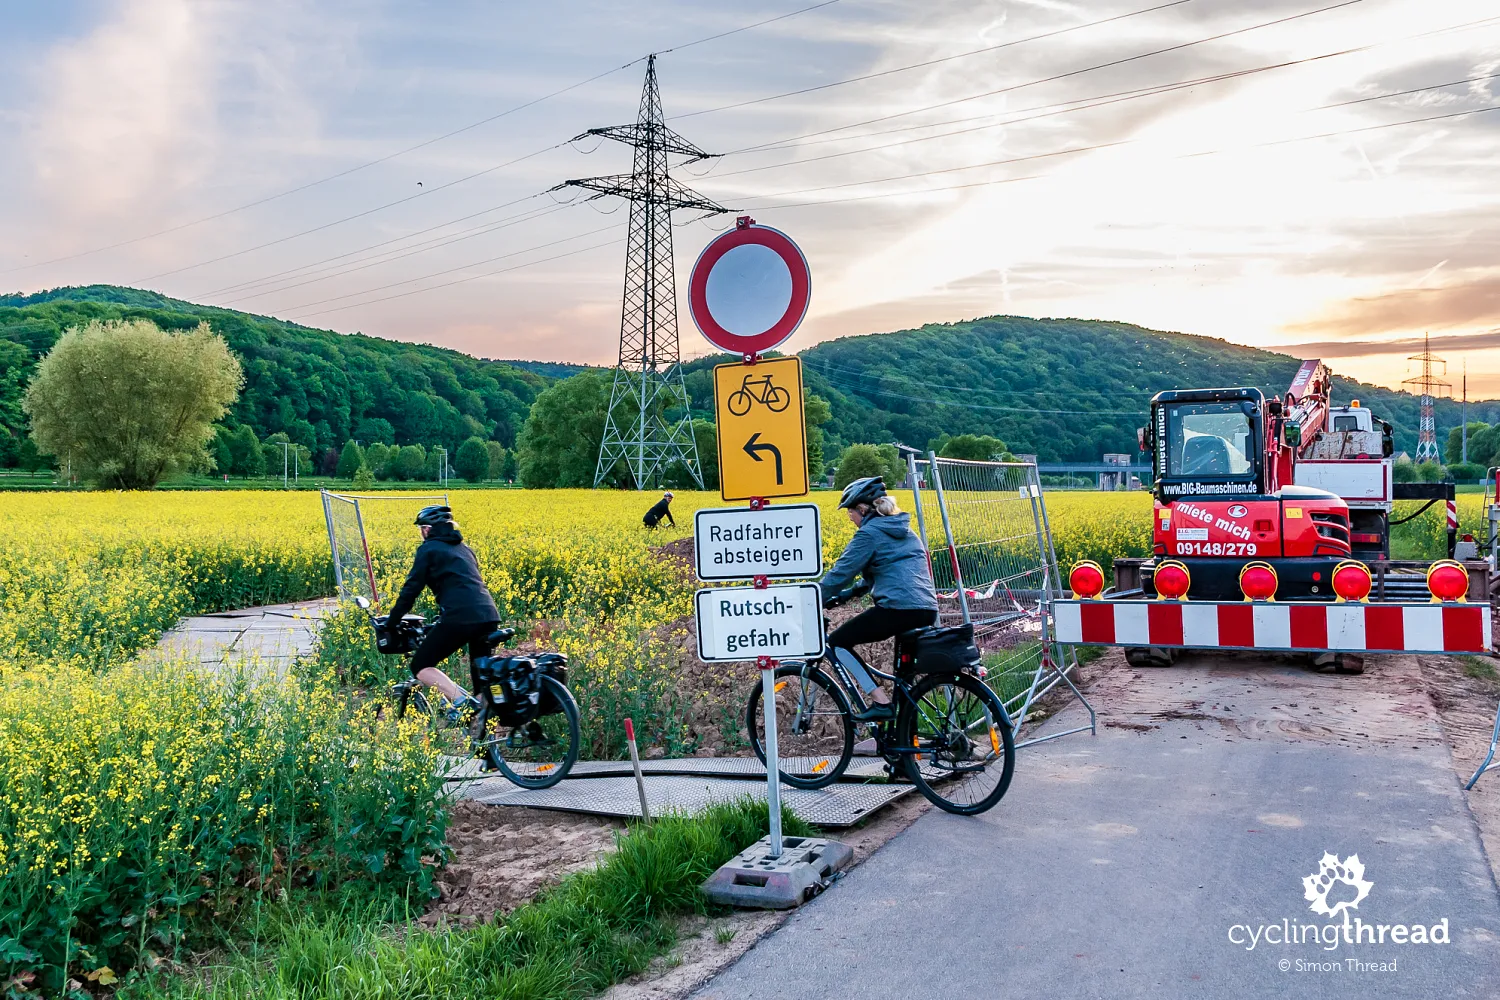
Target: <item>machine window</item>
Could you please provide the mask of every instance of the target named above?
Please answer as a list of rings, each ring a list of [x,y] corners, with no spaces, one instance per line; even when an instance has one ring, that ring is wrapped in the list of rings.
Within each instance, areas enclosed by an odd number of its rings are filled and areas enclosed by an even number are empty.
[[[1335,416],[1333,422],[1333,430],[1337,432],[1359,431],[1359,420],[1357,416],[1349,416]]]
[[[1169,454],[1167,475],[1172,477],[1241,476],[1252,474],[1254,439],[1251,418],[1237,403],[1206,403],[1202,404],[1183,404],[1171,407],[1168,414]]]

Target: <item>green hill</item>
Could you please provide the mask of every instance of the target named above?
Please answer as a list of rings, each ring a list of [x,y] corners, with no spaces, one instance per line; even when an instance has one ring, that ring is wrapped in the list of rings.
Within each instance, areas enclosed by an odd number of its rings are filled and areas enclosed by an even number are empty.
[[[1161,332],[1117,322],[997,316],[897,332],[839,338],[802,351],[808,386],[832,402],[833,418],[824,430],[835,443],[897,441],[920,447],[940,434],[977,433],[999,436],[1016,452],[1036,453],[1041,461],[1096,461],[1104,452],[1136,452],[1136,428],[1144,423],[1147,403],[1156,391],[1173,388],[1253,385],[1270,394],[1284,393],[1301,362],[1296,358],[1207,337]],[[1415,452],[1419,402],[1416,396],[1336,377],[1335,400],[1358,399],[1395,426],[1397,451]],[[1459,402],[1439,399],[1436,406],[1439,445],[1461,420]],[[1469,420],[1500,421],[1500,400],[1469,403]]]
[[[828,456],[849,443],[897,441],[921,447],[942,434],[991,434],[1045,462],[1096,461],[1103,452],[1135,452],[1135,433],[1152,393],[1167,388],[1254,385],[1269,393],[1284,392],[1300,362],[1292,357],[1208,338],[1101,321],[997,316],[889,333],[844,337],[802,351],[808,387],[831,402],[832,419],[824,428]],[[537,393],[553,380],[587,370],[586,366],[547,362],[484,360],[446,349],[315,329],[273,318],[185,302],[144,290],[100,285],[0,297],[0,466],[13,457],[25,426],[18,402],[32,366],[67,328],[97,318],[146,316],[166,328],[186,328],[206,319],[244,363],[248,383],[228,422],[249,424],[260,438],[279,431],[319,451],[339,448],[347,438],[445,445],[451,450],[472,433],[511,446]],[[1337,399],[1358,398],[1395,425],[1398,450],[1415,452],[1418,400],[1410,395],[1336,378]],[[712,417],[711,366],[733,359],[724,355],[694,359],[683,366],[694,413]],[[1437,405],[1439,443],[1460,420],[1458,402],[1441,399]],[[1470,402],[1470,421],[1500,422],[1500,401]]]
[[[480,360],[452,350],[315,329],[269,317],[199,305],[136,289],[98,285],[54,290],[30,295],[0,295],[0,465],[14,452],[24,428],[18,402],[33,363],[47,352],[65,329],[96,319],[145,317],[168,329],[189,328],[204,320],[225,340],[243,363],[247,383],[227,422],[249,424],[260,438],[279,431],[320,453],[339,448],[350,437],[427,445],[443,444],[453,453],[464,439],[474,434],[511,446],[537,393],[548,383],[544,377],[503,363]]]

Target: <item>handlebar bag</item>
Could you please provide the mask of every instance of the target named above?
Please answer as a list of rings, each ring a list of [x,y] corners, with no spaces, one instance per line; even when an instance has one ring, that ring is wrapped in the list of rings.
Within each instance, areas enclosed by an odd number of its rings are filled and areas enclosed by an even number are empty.
[[[981,664],[981,655],[974,641],[973,625],[968,624],[948,627],[933,626],[906,633],[901,637],[904,664],[909,656],[911,671],[925,673],[947,673],[976,670]]]
[[[376,631],[377,648],[383,654],[404,654],[413,651],[418,644],[420,628],[426,621],[421,615],[407,615],[393,628],[389,622],[377,626]]]

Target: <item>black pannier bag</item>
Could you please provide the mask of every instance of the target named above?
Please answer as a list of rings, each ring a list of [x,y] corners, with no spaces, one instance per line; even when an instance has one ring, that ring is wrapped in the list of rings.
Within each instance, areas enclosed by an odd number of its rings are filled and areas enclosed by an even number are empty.
[[[505,700],[496,705],[497,715],[502,725],[516,725],[532,717],[529,709],[533,690],[538,694],[536,716],[561,713],[562,709],[556,698],[541,684],[540,677],[547,674],[565,686],[567,679],[567,658],[560,653],[542,653],[533,658],[525,656],[485,658],[475,670],[475,685],[489,685],[498,694],[503,691]]]
[[[902,639],[902,667],[913,672],[944,673],[964,671],[977,671],[981,665],[981,655],[974,641],[973,625],[966,624],[952,627],[933,626],[905,633]]]
[[[564,654],[552,652],[539,654],[536,658],[536,665],[541,672],[553,678],[566,688],[568,676],[567,658]],[[562,711],[562,707],[548,689],[543,686],[538,704],[542,715],[557,714]]]

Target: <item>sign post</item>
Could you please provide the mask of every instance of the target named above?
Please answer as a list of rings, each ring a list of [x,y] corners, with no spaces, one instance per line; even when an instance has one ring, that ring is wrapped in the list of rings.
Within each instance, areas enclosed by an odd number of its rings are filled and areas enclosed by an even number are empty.
[[[780,858],[783,852],[781,813],[779,791],[779,757],[778,738],[775,714],[775,683],[774,678],[777,661],[766,657],[759,657],[756,664],[761,667],[762,685],[762,699],[765,729],[764,746],[767,759],[768,777],[769,843],[769,856],[773,859]]]
[[[809,488],[801,359],[760,357],[789,338],[805,316],[810,296],[810,270],[799,248],[785,234],[741,216],[734,229],[713,240],[700,255],[688,284],[691,313],[702,334],[715,346],[742,358],[742,363],[720,365],[713,369],[721,494],[725,501],[750,501],[750,507],[701,510],[694,515],[695,567],[699,579],[706,582],[753,580],[753,587],[710,587],[697,591],[695,603],[699,657],[707,662],[754,660],[761,671],[770,837],[765,855],[774,861],[783,857],[779,783],[775,670],[781,659],[820,657],[824,650],[821,590],[816,583],[771,584],[771,579],[812,579],[822,574],[821,527],[818,506],[804,503],[771,509],[767,499],[806,496]]]

